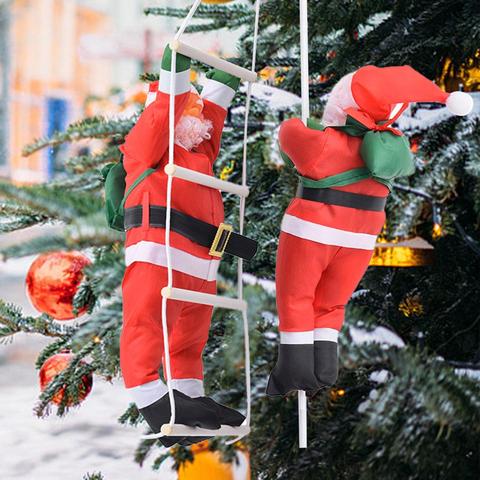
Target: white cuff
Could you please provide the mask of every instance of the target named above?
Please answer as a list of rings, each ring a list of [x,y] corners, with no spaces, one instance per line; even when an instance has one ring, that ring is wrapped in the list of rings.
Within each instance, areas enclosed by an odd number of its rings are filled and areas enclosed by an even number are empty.
[[[231,103],[235,95],[235,90],[224,84],[213,79],[209,79],[206,83],[202,91],[201,96],[202,99],[205,99],[227,110]]]
[[[175,73],[175,95],[185,94],[191,90],[190,77],[190,70],[184,70],[186,71]],[[159,91],[166,94],[170,94],[170,85],[172,77],[172,73],[166,70],[161,70],[160,74],[159,85]]]
[[[285,344],[296,345],[301,344],[303,345],[308,344],[312,345],[314,341],[314,334],[313,329],[309,331],[297,332],[280,332],[280,343]]]
[[[198,379],[172,379],[172,388],[177,390],[191,397],[198,397],[205,396],[203,381]]]
[[[338,343],[338,336],[339,332],[337,330],[330,328],[316,328],[314,332],[314,340],[317,341],[328,341]]]
[[[165,395],[168,391],[167,386],[159,379],[154,381],[135,387],[127,389],[139,409],[144,408],[154,403]]]

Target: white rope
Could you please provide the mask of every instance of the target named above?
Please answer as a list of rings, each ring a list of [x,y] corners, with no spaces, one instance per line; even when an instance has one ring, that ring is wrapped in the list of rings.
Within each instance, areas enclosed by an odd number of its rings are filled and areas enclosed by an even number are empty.
[[[177,32],[174,38],[174,41],[176,41],[180,39],[180,38],[184,33],[186,29],[190,23],[197,10],[200,5],[202,0],[195,0],[189,12],[182,23]]]
[[[246,392],[247,400],[246,425],[250,426],[251,412],[251,376],[249,334],[249,324],[247,312],[245,309],[242,313],[245,348],[245,360]],[[248,81],[244,125],[242,173],[242,186],[246,186],[247,182],[248,135],[248,125],[251,106],[252,83]],[[260,0],[256,0],[255,7],[255,18],[253,42],[252,53],[252,63],[251,70],[255,73],[258,39],[260,4]],[[238,263],[237,279],[238,291],[238,298],[243,300],[243,259],[239,258]],[[239,230],[240,234],[243,234],[244,228],[246,197],[240,197]]]
[[[172,383],[169,344],[169,340],[167,316],[167,298],[162,295],[162,324],[164,343],[164,367],[168,391],[171,410],[170,426],[174,425],[176,416],[174,395]],[[174,145],[175,123],[175,94],[176,84],[175,80],[176,72],[176,51],[172,49],[170,80],[169,115],[169,154],[168,165],[174,165]],[[173,274],[171,256],[170,234],[171,232],[171,203],[173,176],[168,174],[167,181],[166,208],[165,235],[166,258],[167,268],[167,288],[173,288]],[[179,40],[193,17],[202,0],[195,0],[187,16],[181,25],[175,36],[175,40]]]
[[[309,97],[309,68],[308,59],[309,55],[308,34],[308,0],[300,0],[299,4],[300,8],[300,39],[301,61],[301,86],[302,108],[302,121],[306,124],[310,114]],[[302,390],[298,390],[298,397],[299,432],[299,448],[307,448],[307,405],[306,392]]]

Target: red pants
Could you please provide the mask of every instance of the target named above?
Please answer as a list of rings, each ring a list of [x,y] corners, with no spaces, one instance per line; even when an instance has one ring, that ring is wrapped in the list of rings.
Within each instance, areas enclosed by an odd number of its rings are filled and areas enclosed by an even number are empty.
[[[318,329],[328,328],[339,331],[343,324],[345,306],[361,279],[369,264],[372,254],[372,250],[366,250],[326,245],[294,236],[287,233],[281,232],[277,257],[276,278],[277,305],[280,324],[280,332],[308,332]]]
[[[126,387],[132,388],[160,379],[159,372],[163,360],[164,348],[162,321],[162,302],[161,289],[167,285],[167,268],[143,262],[135,262],[127,268],[123,283],[124,322],[121,338],[120,363]],[[167,316],[172,379],[203,379],[202,353],[208,338],[212,310],[210,306],[172,300],[167,301]],[[173,271],[173,283],[175,287],[212,294],[216,294],[216,282],[205,280],[182,273]]]

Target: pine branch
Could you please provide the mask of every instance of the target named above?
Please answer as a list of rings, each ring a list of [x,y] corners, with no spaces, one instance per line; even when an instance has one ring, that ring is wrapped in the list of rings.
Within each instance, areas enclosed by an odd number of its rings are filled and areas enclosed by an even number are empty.
[[[45,185],[26,187],[18,187],[6,182],[0,182],[0,194],[16,201],[52,219],[60,219],[67,222],[75,220],[80,216],[88,214],[94,211],[100,211],[103,207],[103,200],[98,196],[86,195],[82,192],[76,192],[63,188],[62,184],[52,185]]]
[[[89,473],[85,474],[82,480],[105,480],[104,476],[99,472],[94,472],[96,473]]]
[[[66,329],[45,314],[38,317],[23,316],[21,310],[17,307],[11,304],[7,304],[2,300],[0,300],[0,338],[5,338],[20,332],[29,333],[37,333],[49,337],[62,337],[67,332],[72,331],[68,328]]]
[[[28,207],[27,206],[13,201],[5,200],[0,200],[0,233],[5,233],[17,230],[31,226],[44,223],[49,220],[48,216],[40,214],[33,209]]]
[[[63,250],[69,248],[69,243],[63,235],[47,235],[43,237],[36,237],[18,244],[14,244],[0,249],[0,255],[3,260],[27,256],[52,251]]]
[[[88,138],[100,138],[98,139],[109,138],[118,139],[123,137],[128,133],[135,123],[136,117],[128,119],[119,119],[113,120],[100,117],[92,117],[75,123],[70,125],[65,132],[58,132],[51,136],[38,139],[24,148],[22,154],[28,156],[46,147],[54,147],[69,142],[74,142]]]
[[[83,173],[93,169],[96,169],[108,163],[120,161],[121,153],[118,146],[114,145],[106,148],[100,153],[92,155],[85,155],[69,158],[66,162],[66,168],[73,173]]]
[[[63,351],[70,349],[70,340],[73,330],[67,334],[66,333],[56,340],[48,344],[41,352],[38,356],[35,363],[35,367],[38,371],[42,367],[46,360],[52,356]]]
[[[253,9],[249,6],[237,3],[231,5],[200,5],[195,14],[195,18],[202,19],[210,19],[214,18],[221,19],[226,17],[231,20],[238,18],[238,16],[253,16]],[[164,16],[182,19],[186,17],[191,7],[185,8],[159,7],[150,7],[144,9],[145,15]]]

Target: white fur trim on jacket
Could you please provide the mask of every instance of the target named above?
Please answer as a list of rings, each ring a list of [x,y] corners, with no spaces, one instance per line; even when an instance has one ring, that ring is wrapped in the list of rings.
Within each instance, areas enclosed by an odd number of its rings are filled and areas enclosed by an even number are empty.
[[[204,280],[211,281],[216,280],[219,265],[220,261],[201,258],[176,248],[171,247],[171,258],[173,270],[187,274]],[[166,267],[167,265],[165,245],[148,241],[141,241],[137,243],[129,246],[125,250],[125,257],[126,265],[128,266],[137,261],[151,263],[155,265]]]
[[[351,232],[330,227],[318,224],[287,214],[286,213],[282,220],[281,230],[292,235],[319,243],[329,245],[366,250],[373,250],[375,246],[377,236],[371,234]]]

